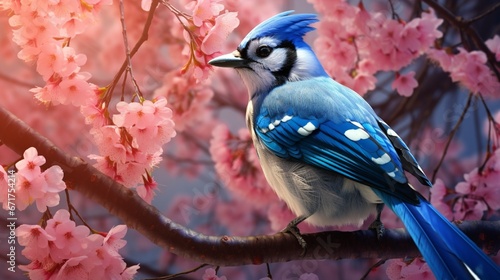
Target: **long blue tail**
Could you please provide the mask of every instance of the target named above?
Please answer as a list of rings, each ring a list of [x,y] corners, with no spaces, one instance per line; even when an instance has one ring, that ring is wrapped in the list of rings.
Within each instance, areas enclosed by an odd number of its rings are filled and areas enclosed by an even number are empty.
[[[410,235],[416,244],[437,279],[500,279],[500,268],[487,256],[462,232],[437,211],[431,204],[422,197],[419,205],[414,205],[404,202],[397,198],[373,189],[377,194],[392,211],[401,219]]]

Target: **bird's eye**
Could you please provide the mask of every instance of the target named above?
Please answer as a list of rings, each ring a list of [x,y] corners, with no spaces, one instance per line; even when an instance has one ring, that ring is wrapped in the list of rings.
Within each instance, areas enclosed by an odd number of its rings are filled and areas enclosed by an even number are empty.
[[[267,45],[262,45],[258,47],[256,51],[256,55],[261,58],[263,58],[268,57],[271,53],[273,49]]]

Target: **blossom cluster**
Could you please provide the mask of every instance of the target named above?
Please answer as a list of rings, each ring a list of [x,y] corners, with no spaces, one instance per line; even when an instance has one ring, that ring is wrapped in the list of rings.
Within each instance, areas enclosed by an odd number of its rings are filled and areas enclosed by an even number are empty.
[[[85,2],[74,0],[70,1],[5,1],[1,8],[10,10],[14,14],[10,17],[9,22],[13,29],[13,41],[21,47],[18,57],[27,62],[36,61],[36,69],[45,82],[45,86],[32,89],[36,97],[43,102],[50,102],[56,104],[72,104],[76,106],[83,105],[91,97],[94,86],[88,82],[90,73],[80,71],[87,59],[84,54],[77,54],[74,48],[70,46],[71,39],[84,32],[88,25],[95,20],[95,15],[102,5],[108,5],[113,2],[109,0],[94,0]]]
[[[212,158],[215,163],[215,169],[222,180],[231,191],[240,197],[262,204],[266,204],[277,200],[276,195],[268,184],[264,176],[258,160],[256,152],[252,145],[252,141],[248,129],[240,129],[237,135],[232,134],[226,125],[222,124],[213,129],[213,138],[210,143],[210,151]]]
[[[496,149],[482,168],[476,167],[468,173],[464,175],[464,180],[456,185],[454,189],[447,188],[442,180],[438,180],[431,190],[433,205],[450,220],[482,220],[486,213],[487,216],[500,210],[500,188],[498,188],[498,182],[500,179],[500,149]]]
[[[433,49],[428,51],[428,56],[439,64],[442,69],[450,73],[452,81],[459,82],[473,93],[481,93],[487,96],[493,97],[493,96],[497,97],[500,92],[500,82],[487,65],[487,57],[485,53],[481,51],[468,51],[463,48],[458,48],[458,54],[450,54],[446,49]],[[500,53],[499,49],[500,43],[500,37],[496,36],[495,38],[488,42],[491,50]],[[500,61],[500,55],[496,54],[497,61]]]
[[[450,73],[452,81],[459,82],[472,92],[491,96],[499,93],[500,83],[488,66],[485,53],[481,51],[467,51],[462,48],[458,48],[458,54],[452,54],[449,49],[437,47],[435,41],[441,37],[442,33],[438,28],[443,20],[438,18],[432,10],[422,12],[421,17],[417,17],[405,22],[392,12],[393,19],[381,12],[369,13],[365,8],[362,1],[357,7],[352,5],[343,0],[329,1],[309,0],[323,16],[318,26],[319,37],[315,42],[318,56],[324,61],[327,72],[340,82],[352,88],[362,95],[368,91],[374,89],[377,79],[374,75],[380,71],[397,71],[392,86],[400,95],[410,96],[419,84],[414,77],[415,72],[409,71],[405,74],[399,73],[406,67],[411,67],[411,63],[423,54],[438,62],[443,70]],[[491,51],[496,54],[498,62],[500,40],[497,36],[485,42]]]
[[[429,267],[427,263],[420,258],[416,258],[411,260],[407,261],[399,259],[393,259],[388,261],[388,265],[386,271],[388,278],[392,280],[399,279],[414,279],[431,280],[435,279],[435,278]]]
[[[45,228],[38,225],[20,225],[16,230],[19,244],[25,247],[21,253],[32,262],[27,265],[19,265],[20,269],[26,271],[31,279],[132,279],[139,267],[138,265],[128,267],[118,252],[127,243],[123,238],[128,230],[125,225],[117,225],[107,233],[96,233],[90,234],[90,230],[86,226],[78,225],[70,219],[70,213],[66,210],[62,209],[57,211],[53,217],[47,221]]]
[[[120,102],[115,106],[120,114],[113,115],[113,124],[95,128],[91,132],[101,154],[90,156],[97,161],[96,166],[99,170],[128,187],[132,187],[140,183],[144,183],[139,194],[150,202],[156,185],[148,172],[160,162],[163,150],[162,146],[176,135],[172,119],[172,111],[167,106],[167,99],[159,98],[154,102],[147,100],[141,102]]]
[[[239,24],[239,20],[236,12],[228,12],[225,8],[222,0],[196,0],[188,3],[185,8],[190,11],[191,15],[177,11],[173,11],[184,27],[182,36],[186,43],[184,48],[182,54],[188,58],[188,61],[181,71],[184,73],[190,71],[197,80],[202,80],[208,77],[209,72],[212,68],[208,63],[209,60],[221,54],[221,42],[225,40],[228,36]],[[143,0],[143,9],[149,6],[150,0]]]
[[[198,79],[203,79],[208,77],[208,71],[212,68],[208,65],[208,61],[220,54],[220,42],[226,39],[229,34],[240,24],[236,12],[232,12],[224,11],[224,6],[221,0],[194,0],[186,8],[193,11],[193,16],[188,20],[189,27],[183,31],[187,44],[183,54],[189,54],[190,60],[194,67],[194,76]]]
[[[63,172],[60,166],[55,165],[48,168],[42,172],[40,167],[46,163],[46,159],[37,152],[36,148],[32,147],[26,150],[23,155],[23,159],[19,161],[15,164],[17,170],[15,182],[15,187],[16,209],[21,211],[26,209],[31,203],[36,203],[38,211],[45,212],[46,208],[58,205],[60,200],[59,192],[66,190],[66,185],[63,180]],[[0,194],[2,194],[0,201],[3,205],[4,209],[8,210],[8,197],[7,192],[8,185],[6,180],[7,176],[4,169],[0,167],[3,177],[0,183]]]
[[[213,96],[213,90],[205,84],[201,83],[197,83],[194,77],[189,75],[184,75],[178,71],[173,70],[167,73],[163,78],[163,85],[155,90],[154,95],[158,97],[164,97],[167,99],[169,106],[172,110],[173,114],[172,118],[175,123],[175,127],[178,132],[183,132],[186,128],[209,118],[210,112],[208,105]]]
[[[396,19],[389,18],[382,12],[369,13],[364,7],[361,1],[358,7],[340,0],[332,1],[309,0],[323,16],[318,26],[319,37],[314,41],[318,56],[324,63],[325,68],[329,74],[341,83],[351,88],[362,95],[368,91],[374,89],[377,80],[374,75],[379,71],[400,71],[418,57],[429,49],[437,38],[441,37],[442,33],[437,29],[443,20],[437,18],[432,10],[428,12],[423,12],[421,18],[415,18],[408,22]],[[397,89],[398,93],[405,96],[410,96],[417,84],[413,73],[397,74],[393,87]]]

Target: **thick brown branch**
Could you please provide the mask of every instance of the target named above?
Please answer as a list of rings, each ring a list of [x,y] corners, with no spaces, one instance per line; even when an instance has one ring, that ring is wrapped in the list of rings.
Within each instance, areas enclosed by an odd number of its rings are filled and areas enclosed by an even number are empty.
[[[369,230],[350,232],[325,232],[303,235],[309,247],[305,255],[301,257],[302,249],[292,234],[281,233],[265,236],[236,237],[224,236],[206,236],[193,231],[173,222],[163,215],[154,207],[146,203],[132,191],[115,182],[79,158],[69,156],[2,107],[0,107],[0,141],[20,155],[29,147],[34,146],[47,160],[46,166],[59,165],[64,171],[64,178],[70,188],[77,191],[106,208],[110,213],[120,218],[130,227],[138,231],[159,246],[176,254],[204,263],[225,266],[232,265],[259,264],[269,262],[281,262],[300,259],[334,259],[357,258],[398,258],[408,256],[418,256],[419,252],[409,236],[404,229],[387,230],[383,237],[378,241],[374,231]],[[500,245],[500,221],[494,222],[465,222],[459,227],[480,246],[495,254],[498,250]]]

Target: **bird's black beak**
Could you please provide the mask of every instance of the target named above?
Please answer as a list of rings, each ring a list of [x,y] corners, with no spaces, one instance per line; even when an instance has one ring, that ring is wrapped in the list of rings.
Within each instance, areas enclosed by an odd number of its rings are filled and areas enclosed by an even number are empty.
[[[241,57],[240,53],[237,50],[233,52],[228,54],[222,55],[213,59],[208,62],[209,64],[214,66],[221,67],[238,68],[247,67],[247,61]]]

